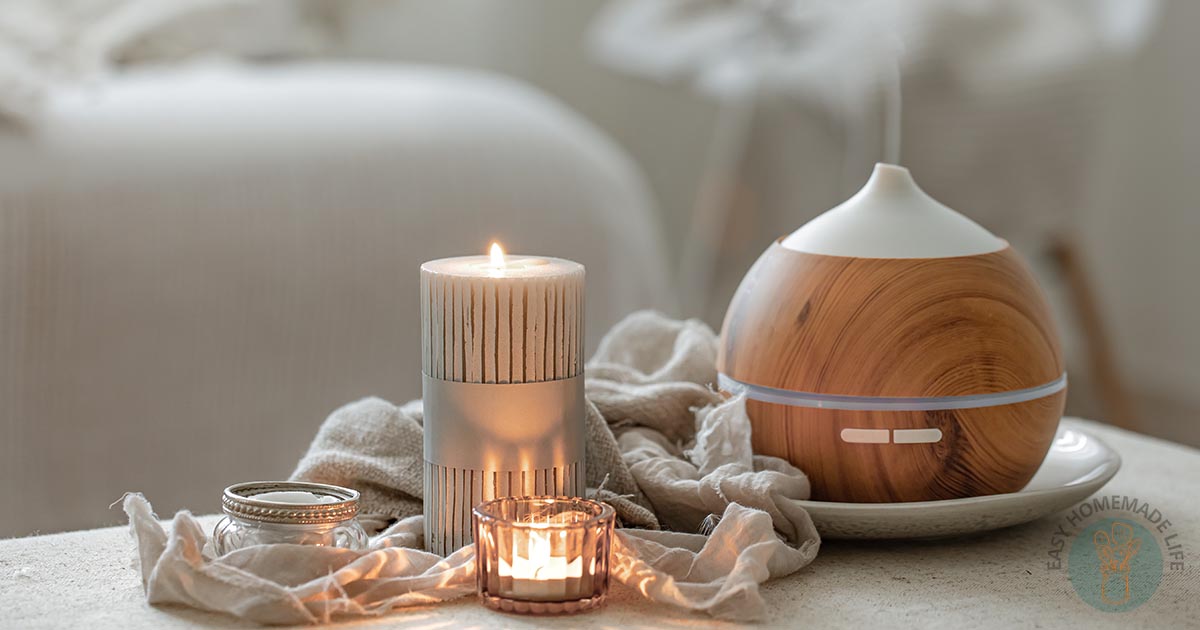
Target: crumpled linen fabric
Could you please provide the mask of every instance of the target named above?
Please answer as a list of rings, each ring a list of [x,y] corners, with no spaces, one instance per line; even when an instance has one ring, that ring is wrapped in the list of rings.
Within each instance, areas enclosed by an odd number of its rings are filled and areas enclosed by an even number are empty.
[[[588,427],[587,474],[589,494],[615,506],[621,525],[613,545],[612,578],[652,600],[730,620],[754,620],[766,611],[757,584],[795,572],[815,559],[821,541],[807,513],[796,502],[810,496],[806,475],[782,459],[753,455],[743,398],[726,398],[714,391],[717,338],[710,328],[697,320],[677,321],[649,311],[632,314],[608,332],[587,368]],[[375,615],[408,605],[440,601],[465,595],[474,589],[474,558],[471,546],[444,558],[424,552],[421,510],[423,447],[420,400],[397,406],[373,397],[343,406],[326,420],[292,478],[353,487],[362,493],[360,518],[369,531],[378,531],[367,550],[361,552],[290,545],[266,545],[239,550],[218,558],[205,551],[206,536],[191,513],[178,513],[168,534],[157,521],[144,497],[131,494],[125,499],[149,603],[171,603],[224,612],[265,624],[314,623],[341,617]]]
[[[464,548],[445,558],[420,550],[422,538],[422,517],[405,518],[373,538],[367,551],[305,545],[276,544],[247,547],[217,558],[212,555],[207,536],[197,519],[185,510],[176,514],[167,532],[155,516],[148,501],[141,494],[129,493],[123,502],[137,546],[137,562],[149,604],[175,604],[228,614],[266,625],[322,624],[343,617],[380,615],[404,606],[432,603],[457,598],[475,591],[473,546]]]

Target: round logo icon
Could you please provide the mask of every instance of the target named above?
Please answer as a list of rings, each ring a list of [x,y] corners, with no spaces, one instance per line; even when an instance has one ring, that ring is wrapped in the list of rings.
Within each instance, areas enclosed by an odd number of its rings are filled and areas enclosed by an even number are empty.
[[[1163,576],[1163,557],[1156,538],[1141,525],[1129,519],[1105,518],[1091,524],[1076,536],[1071,544],[1068,559],[1068,570],[1070,581],[1080,597],[1086,602],[1099,610],[1107,612],[1123,612],[1135,609],[1148,600],[1158,588]]]

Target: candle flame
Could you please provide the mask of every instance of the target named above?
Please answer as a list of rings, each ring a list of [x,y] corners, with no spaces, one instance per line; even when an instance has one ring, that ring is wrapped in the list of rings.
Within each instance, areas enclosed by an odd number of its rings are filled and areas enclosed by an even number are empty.
[[[498,242],[492,242],[490,249],[490,264],[493,269],[502,269],[505,265],[505,255],[503,250]]]

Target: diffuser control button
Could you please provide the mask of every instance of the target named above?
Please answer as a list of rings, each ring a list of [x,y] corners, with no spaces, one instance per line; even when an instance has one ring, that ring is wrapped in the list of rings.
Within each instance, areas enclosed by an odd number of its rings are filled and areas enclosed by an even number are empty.
[[[843,441],[854,443],[877,443],[884,444],[889,442],[889,431],[886,429],[858,429],[848,428],[842,430],[840,434]]]
[[[893,441],[898,444],[928,443],[932,443],[940,441],[942,437],[942,433],[940,429],[934,428],[927,428],[925,429],[898,429],[894,431],[894,436]]]

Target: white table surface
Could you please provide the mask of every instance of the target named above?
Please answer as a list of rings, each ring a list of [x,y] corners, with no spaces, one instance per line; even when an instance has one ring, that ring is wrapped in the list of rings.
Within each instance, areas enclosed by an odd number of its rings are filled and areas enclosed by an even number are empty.
[[[1168,571],[1150,601],[1128,613],[1105,613],[1093,609],[1075,594],[1065,572],[1047,569],[1052,536],[1063,515],[975,537],[919,542],[825,542],[816,561],[798,574],[763,585],[770,612],[763,625],[769,627],[1055,627],[1071,624],[1116,628],[1200,626],[1200,451],[1090,422],[1084,426],[1114,447],[1124,459],[1123,468],[1101,493],[1133,496],[1160,508],[1173,523],[1186,552],[1183,571]],[[0,541],[0,626],[7,628],[236,628],[257,626],[227,616],[174,607],[154,609],[145,603],[138,574],[132,565],[132,542],[126,528],[119,527]],[[579,616],[556,618],[521,617],[490,612],[470,598],[436,606],[402,609],[382,618],[342,623],[338,627],[406,628],[528,628],[545,626],[622,629],[734,626],[699,615],[680,612],[641,600],[634,591],[615,584],[605,609]]]

